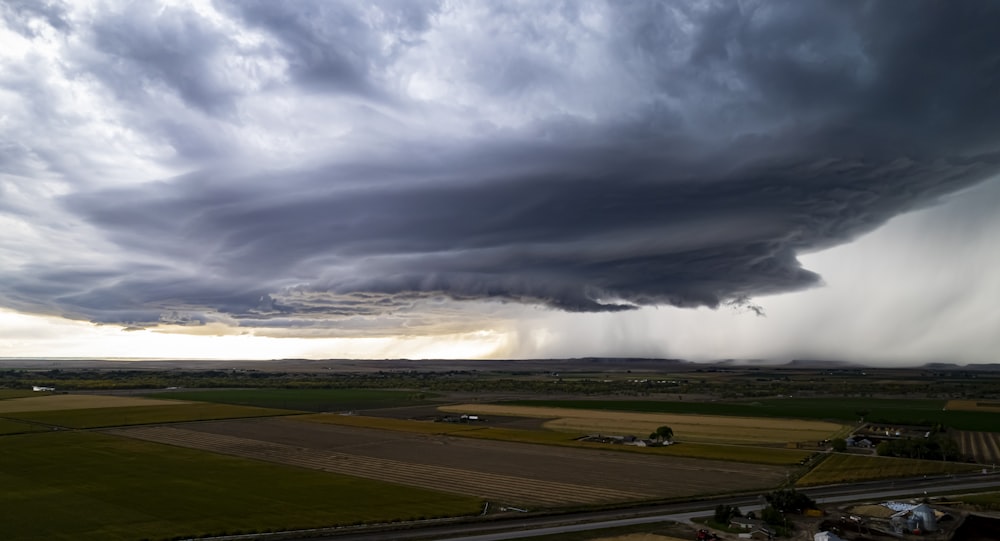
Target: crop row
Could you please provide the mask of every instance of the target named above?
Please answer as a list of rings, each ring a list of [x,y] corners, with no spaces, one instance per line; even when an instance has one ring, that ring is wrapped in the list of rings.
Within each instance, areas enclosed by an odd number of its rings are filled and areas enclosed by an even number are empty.
[[[967,431],[958,432],[959,436],[958,439],[960,450],[963,455],[971,457],[977,462],[984,464],[995,464],[1000,462],[1000,434],[994,433]]]

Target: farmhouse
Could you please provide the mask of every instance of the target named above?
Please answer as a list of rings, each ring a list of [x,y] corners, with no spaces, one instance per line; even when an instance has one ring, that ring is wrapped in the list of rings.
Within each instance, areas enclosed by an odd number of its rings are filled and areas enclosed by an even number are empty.
[[[769,529],[764,521],[755,518],[739,517],[735,517],[730,520],[729,526],[732,528],[737,528],[745,531],[747,533],[740,533],[739,537],[745,539],[760,539],[765,540],[773,538],[773,532]]]
[[[730,522],[730,527],[751,530],[763,526],[763,521],[757,519],[742,517],[733,517]]]
[[[859,438],[852,437],[845,440],[848,447],[868,448],[872,448],[874,445],[872,441],[866,438]]]
[[[32,390],[36,392],[53,392],[55,391],[55,387],[42,386],[38,386],[36,385],[32,387]]]

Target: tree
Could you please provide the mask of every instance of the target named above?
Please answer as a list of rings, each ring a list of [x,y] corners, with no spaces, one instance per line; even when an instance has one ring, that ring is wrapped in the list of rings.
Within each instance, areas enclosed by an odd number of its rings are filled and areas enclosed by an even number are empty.
[[[713,516],[715,522],[722,525],[728,525],[731,519],[735,517],[741,517],[742,513],[738,507],[726,504],[720,504],[715,508],[714,518]]]
[[[815,501],[806,494],[798,492],[794,489],[783,489],[771,493],[765,496],[766,501],[775,509],[781,512],[789,512],[800,513],[807,509],[815,508]]]
[[[659,426],[656,430],[657,439],[668,441],[672,440],[674,434],[672,429],[668,426]]]
[[[775,526],[787,526],[787,520],[783,513],[771,505],[766,507],[761,510],[761,519],[765,521],[767,524]]]
[[[845,438],[835,438],[830,441],[832,449],[837,452],[842,452],[846,451],[847,445]]]

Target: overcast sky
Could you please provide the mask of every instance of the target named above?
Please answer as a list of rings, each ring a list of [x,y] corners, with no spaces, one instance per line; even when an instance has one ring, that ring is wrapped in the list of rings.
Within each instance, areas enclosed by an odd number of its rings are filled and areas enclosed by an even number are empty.
[[[823,358],[878,363],[995,362],[1000,343],[1000,4],[991,2],[731,1],[652,2],[528,1],[75,1],[4,0],[0,13],[0,356],[273,357],[474,357],[661,356],[698,360]]]

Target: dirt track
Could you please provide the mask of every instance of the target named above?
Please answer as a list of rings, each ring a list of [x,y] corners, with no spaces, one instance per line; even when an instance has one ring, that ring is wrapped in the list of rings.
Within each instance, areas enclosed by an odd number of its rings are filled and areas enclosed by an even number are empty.
[[[785,478],[785,469],[777,467],[577,449],[398,432],[302,422],[291,419],[257,419],[194,423],[164,427],[141,427],[110,430],[115,434],[263,460],[470,495],[512,505],[553,506],[652,499],[772,487]]]

